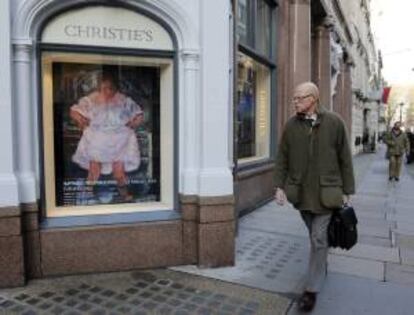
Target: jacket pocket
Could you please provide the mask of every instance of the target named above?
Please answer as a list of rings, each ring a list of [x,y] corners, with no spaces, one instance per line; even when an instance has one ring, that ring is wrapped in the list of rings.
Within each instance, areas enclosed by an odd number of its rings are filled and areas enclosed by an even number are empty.
[[[301,194],[301,187],[300,176],[289,176],[287,179],[285,187],[285,193],[288,200],[288,201],[294,205],[296,205],[300,202]]]
[[[335,175],[320,175],[320,199],[322,206],[329,209],[333,209],[342,207],[343,201],[343,190],[342,186],[343,186],[342,180],[339,176]]]

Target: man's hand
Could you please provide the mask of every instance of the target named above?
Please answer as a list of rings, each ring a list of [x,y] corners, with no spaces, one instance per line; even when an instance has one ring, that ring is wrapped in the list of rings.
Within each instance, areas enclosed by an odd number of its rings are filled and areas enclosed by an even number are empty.
[[[275,200],[278,205],[283,206],[285,203],[287,199],[284,190],[280,189],[281,188],[276,188],[275,196]]]
[[[345,204],[349,204],[350,202],[350,196],[348,195],[343,195],[343,203]]]

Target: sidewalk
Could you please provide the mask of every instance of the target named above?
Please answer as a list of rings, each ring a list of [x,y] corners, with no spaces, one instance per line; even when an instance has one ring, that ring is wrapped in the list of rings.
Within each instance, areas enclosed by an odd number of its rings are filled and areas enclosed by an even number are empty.
[[[357,183],[357,194],[352,198],[359,220],[359,242],[351,251],[331,250],[329,257],[328,277],[313,314],[319,315],[348,314],[414,314],[414,208],[414,170],[406,168],[399,183],[388,183],[387,162],[384,158],[385,150],[381,147],[376,154],[367,154],[356,156],[354,160]],[[178,270],[270,291],[292,299],[288,315],[297,314],[294,298],[298,297],[302,290],[309,248],[305,227],[296,211],[289,206],[278,207],[273,201],[240,220],[240,231],[237,241],[236,267],[202,270],[192,266],[173,268]]]
[[[106,314],[221,314],[226,315],[245,314],[297,314],[294,299],[301,294],[306,267],[309,246],[305,227],[296,211],[289,206],[279,207],[273,201],[241,219],[239,233],[236,242],[236,266],[216,269],[199,269],[193,266],[178,267],[167,270],[156,270],[76,276],[31,281],[26,287],[0,291],[0,314],[63,314],[68,315],[91,314],[97,315]],[[329,256],[329,268],[328,277],[313,314],[323,315],[376,314],[413,314],[414,304],[414,184],[414,166],[406,167],[400,182],[390,184],[387,180],[387,162],[384,158],[384,150],[380,149],[378,153],[356,156],[354,161],[358,185],[357,194],[353,199],[359,220],[360,242],[349,252],[332,250]]]

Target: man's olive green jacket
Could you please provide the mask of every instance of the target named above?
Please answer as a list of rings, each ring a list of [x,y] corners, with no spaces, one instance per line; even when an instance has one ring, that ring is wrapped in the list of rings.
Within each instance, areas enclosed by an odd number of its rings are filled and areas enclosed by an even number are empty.
[[[407,136],[405,132],[399,131],[401,132],[397,133],[390,131],[385,135],[384,140],[384,141],[387,145],[388,155],[395,155],[400,156],[407,152],[409,152],[410,148],[409,141]]]
[[[317,119],[312,126],[311,122],[296,116],[289,119],[284,128],[276,160],[275,183],[276,187],[283,189],[289,201],[299,210],[306,210],[316,213],[327,213],[342,206],[344,194],[349,195],[354,194],[355,190],[352,158],[344,122],[338,115],[319,108]]]

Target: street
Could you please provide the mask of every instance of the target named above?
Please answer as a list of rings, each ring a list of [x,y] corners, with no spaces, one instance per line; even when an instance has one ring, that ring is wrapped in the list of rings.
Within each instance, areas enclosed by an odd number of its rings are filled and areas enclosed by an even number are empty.
[[[239,220],[239,229],[236,245],[236,265],[232,267],[212,269],[200,269],[194,266],[183,266],[165,269],[64,277],[30,281],[26,287],[0,290],[0,314],[97,314],[290,314],[297,314],[295,299],[301,294],[309,247],[305,227],[296,211],[289,206],[280,207],[271,202]],[[414,304],[414,213],[413,209],[414,195],[414,165],[405,165],[400,182],[389,183],[384,147],[380,147],[377,153],[360,155],[353,158],[357,182],[357,194],[351,199],[358,215],[359,242],[351,251],[331,250],[329,257],[328,276],[313,313],[319,315],[348,314],[413,314]]]

